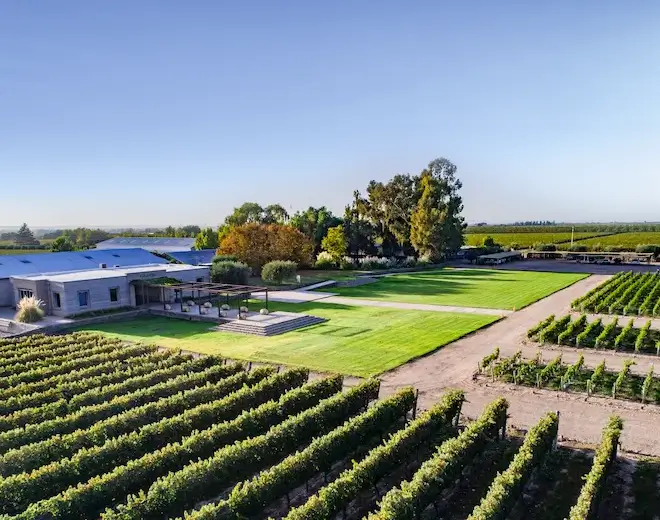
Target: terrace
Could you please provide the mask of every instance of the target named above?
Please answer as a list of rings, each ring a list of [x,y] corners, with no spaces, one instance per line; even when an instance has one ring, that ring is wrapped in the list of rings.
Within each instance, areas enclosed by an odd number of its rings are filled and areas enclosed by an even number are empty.
[[[141,290],[144,304],[154,315],[187,320],[218,323],[214,330],[264,336],[271,336],[323,322],[325,319],[301,313],[277,311],[271,313],[269,309],[268,288],[264,287],[201,282],[182,283],[165,281],[135,281],[136,291]],[[250,311],[249,307],[251,295],[258,292],[264,305],[257,311]],[[158,302],[151,304],[150,295],[154,288],[160,291]]]

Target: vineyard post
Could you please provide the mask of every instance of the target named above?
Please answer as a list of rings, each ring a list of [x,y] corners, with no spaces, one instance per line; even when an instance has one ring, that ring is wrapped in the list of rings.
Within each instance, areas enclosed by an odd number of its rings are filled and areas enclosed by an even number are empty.
[[[560,419],[560,411],[556,411],[557,419],[557,429],[552,445],[552,450],[555,451],[557,450],[558,442],[558,435]]]
[[[416,389],[415,398],[413,403],[412,414],[412,419],[414,420],[416,419],[416,415],[418,402],[419,393],[419,389]]]

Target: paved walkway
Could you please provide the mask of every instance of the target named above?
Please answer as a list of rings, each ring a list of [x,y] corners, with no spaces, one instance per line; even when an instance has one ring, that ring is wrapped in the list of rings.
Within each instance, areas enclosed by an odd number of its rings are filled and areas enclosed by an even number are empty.
[[[324,303],[330,303],[357,306],[368,306],[392,308],[406,310],[413,310],[439,312],[465,313],[501,316],[507,316],[514,313],[512,311],[497,309],[466,307],[408,303],[376,300],[360,299],[348,297],[333,296],[324,299]]]
[[[498,345],[505,356],[521,348],[525,357],[533,357],[539,350],[538,346],[526,341],[526,331],[550,314],[563,315],[570,312],[570,302],[608,279],[606,275],[594,275],[546,298],[488,327],[444,347],[436,352],[400,367],[381,376],[383,393],[388,394],[403,386],[413,385],[420,390],[420,406],[425,409],[435,403],[443,392],[450,388],[463,388],[468,398],[463,410],[468,417],[478,417],[486,404],[502,394],[510,401],[511,424],[525,428],[533,426],[542,415],[550,411],[561,411],[560,436],[597,444],[609,416],[614,413],[620,414],[626,423],[622,439],[624,449],[660,456],[660,445],[657,441],[657,431],[660,424],[660,407],[603,398],[587,398],[583,395],[535,389],[496,382],[473,381],[473,376],[481,359],[492,351]],[[544,359],[553,358],[561,352],[565,362],[573,362],[583,352],[587,365],[593,366],[605,358],[608,366],[615,369],[622,366],[624,359],[635,357],[637,364],[632,368],[636,372],[644,372],[657,359],[653,356],[634,356],[605,351],[581,351],[565,348],[553,350],[543,348]]]
[[[302,303],[323,300],[323,303],[336,304],[354,306],[367,306],[391,308],[405,310],[413,310],[437,312],[466,313],[499,316],[499,317],[511,315],[513,311],[497,309],[426,304],[421,304],[386,301],[352,298],[339,296],[335,293],[323,292],[319,292],[308,290],[295,290],[291,291],[270,291],[268,294],[269,301],[288,303]],[[253,297],[263,300],[265,299],[265,293],[253,293]]]

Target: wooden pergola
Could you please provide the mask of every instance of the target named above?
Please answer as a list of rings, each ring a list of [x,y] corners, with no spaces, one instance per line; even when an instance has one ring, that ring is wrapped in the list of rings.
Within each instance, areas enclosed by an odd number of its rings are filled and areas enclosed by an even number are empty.
[[[149,282],[149,280],[138,280],[143,289],[143,300],[148,304],[149,295],[145,287],[160,288],[161,292],[161,299],[164,309],[167,304],[165,297],[165,290],[173,290],[175,294],[175,302],[178,296],[181,306],[182,313],[185,301],[184,292],[189,291],[193,294],[190,299],[194,301],[202,299],[203,295],[207,295],[216,298],[218,308],[225,303],[229,306],[232,299],[237,300],[238,305],[239,319],[241,316],[240,307],[243,302],[247,308],[249,303],[249,299],[252,293],[257,292],[264,292],[265,296],[265,306],[267,310],[269,304],[268,295],[268,288],[259,286],[240,285],[206,282],[185,282],[170,284]]]

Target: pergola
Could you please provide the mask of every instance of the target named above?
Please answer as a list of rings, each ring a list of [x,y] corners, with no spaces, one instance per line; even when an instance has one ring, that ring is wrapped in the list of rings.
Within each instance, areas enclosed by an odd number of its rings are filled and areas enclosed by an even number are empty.
[[[184,291],[191,291],[193,301],[201,299],[205,295],[215,298],[219,309],[223,303],[230,304],[231,299],[237,300],[238,305],[239,319],[241,316],[240,307],[243,302],[247,308],[250,296],[253,292],[264,292],[265,296],[265,306],[267,310],[269,304],[268,295],[268,288],[259,286],[240,285],[206,282],[185,282],[169,284],[153,282],[149,282],[149,280],[141,280],[138,282],[142,285],[143,295],[143,300],[148,304],[148,292],[144,287],[151,287],[160,288],[161,292],[161,299],[164,309],[167,304],[165,297],[165,290],[173,290],[175,294],[175,302],[178,294],[182,312],[185,304]]]

